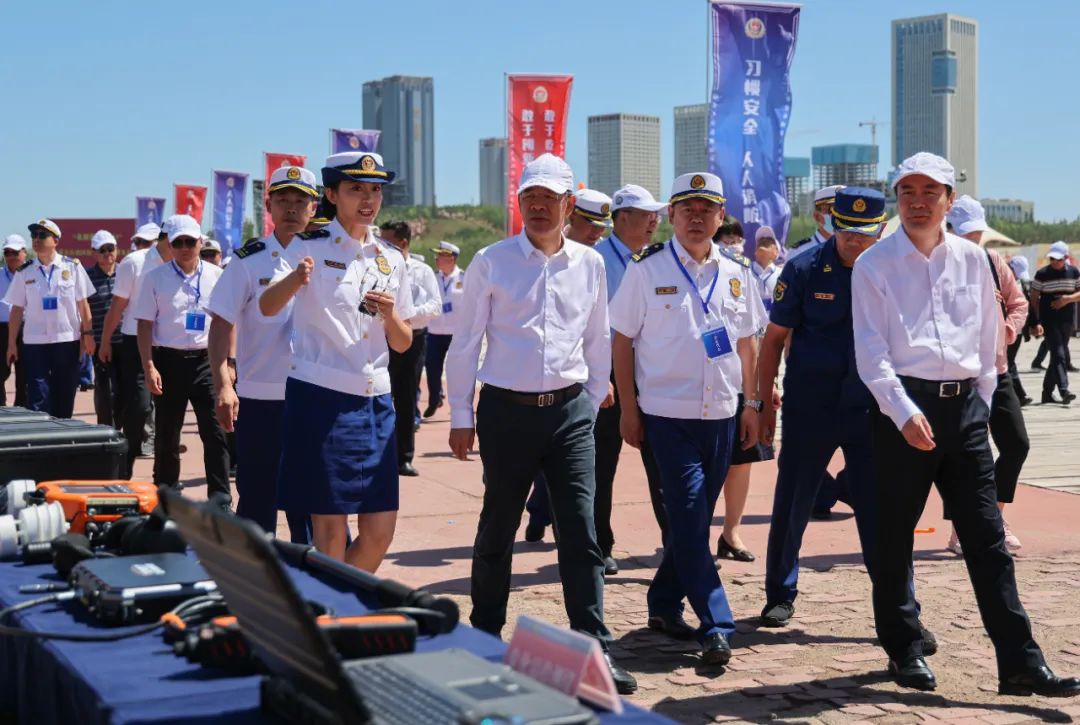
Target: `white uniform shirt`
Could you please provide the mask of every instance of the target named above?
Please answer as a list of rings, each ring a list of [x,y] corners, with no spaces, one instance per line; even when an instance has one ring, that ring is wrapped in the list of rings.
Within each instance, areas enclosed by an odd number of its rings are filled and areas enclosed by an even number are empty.
[[[420,258],[414,255],[409,255],[406,264],[407,273],[413,300],[414,314],[408,321],[412,330],[421,330],[429,327],[429,323],[441,315],[442,303],[434,270]]]
[[[5,299],[8,291],[15,276],[16,272],[12,272],[4,263],[0,269],[0,323],[9,323],[11,306]]]
[[[560,250],[549,258],[533,246],[524,232],[484,248],[474,258],[465,279],[460,315],[446,359],[448,398],[451,408],[452,428],[474,428],[473,400],[476,380],[517,392],[551,392],[582,382],[596,409],[607,394],[611,363],[610,332],[608,326],[606,281],[603,260],[595,250],[566,238]],[[487,351],[482,367],[477,371],[483,336],[487,336]]]
[[[436,283],[440,293],[441,307],[441,314],[430,321],[428,325],[429,334],[446,335],[453,335],[457,321],[464,294],[464,271],[456,266],[448,277],[441,272],[436,272]]]
[[[81,335],[81,324],[78,310],[80,302],[96,292],[83,266],[76,260],[56,255],[53,263],[46,268],[36,259],[16,272],[5,297],[7,304],[23,308],[23,339],[26,344],[42,344],[78,341]],[[43,300],[49,297],[56,297],[56,309],[45,310]]]
[[[818,229],[806,244],[787,252],[787,262],[822,245],[827,242],[830,236],[823,236]]]
[[[914,415],[922,412],[908,396],[897,376],[903,375],[928,380],[953,381],[975,378],[977,390],[988,406],[996,386],[995,356],[1000,313],[984,249],[950,233],[927,257],[916,249],[901,226],[895,233],[877,242],[858,258],[852,272],[852,291],[855,353],[858,372],[884,412],[900,429]]]
[[[754,335],[767,321],[757,281],[748,267],[725,256],[715,245],[709,245],[709,257],[699,266],[675,237],[662,248],[629,265],[611,305],[611,323],[614,330],[635,341],[635,377],[639,389],[638,400],[641,411],[652,415],[686,419],[725,419],[735,415],[742,384],[741,362],[736,349],[736,340]],[[702,330],[723,325],[733,349],[727,354],[709,359],[702,340]],[[715,277],[716,286],[708,305],[710,313],[707,325],[703,304]],[[674,249],[697,289],[692,289],[670,250]]]
[[[395,296],[395,307],[399,317],[407,320],[415,314],[410,287],[407,282],[405,261],[400,253],[388,244],[380,244],[370,229],[364,240],[352,239],[336,219],[312,237],[298,236],[289,244],[288,255],[293,264],[307,255],[313,259],[314,267],[309,284],[297,291],[293,311],[293,358],[289,377],[348,394],[372,397],[390,393],[388,369],[389,353],[383,320],[359,311],[364,294],[374,286]]]
[[[766,310],[771,310],[772,302],[774,295],[776,286],[781,274],[782,268],[774,264],[770,264],[767,268],[763,269],[756,262],[752,262],[751,268],[760,286],[759,293],[765,306]]]
[[[263,400],[284,400],[286,379],[290,370],[292,350],[292,300],[277,314],[271,317],[263,316],[258,307],[258,296],[271,284],[292,272],[293,265],[287,252],[273,233],[254,244],[249,244],[237,251],[219,279],[207,306],[208,312],[236,326],[237,390],[240,397]]]
[[[132,311],[132,307],[147,273],[165,264],[159,253],[155,245],[143,250],[137,250],[125,256],[117,267],[113,293],[115,297],[121,297],[128,300],[128,305],[124,310],[121,327],[121,334],[133,336],[137,335],[137,321]]]
[[[173,261],[143,272],[132,314],[135,320],[153,320],[152,346],[184,350],[207,349],[210,322],[208,316],[201,331],[186,330],[188,312],[207,314],[206,306],[223,271],[218,266],[200,260],[193,275],[186,275]]]

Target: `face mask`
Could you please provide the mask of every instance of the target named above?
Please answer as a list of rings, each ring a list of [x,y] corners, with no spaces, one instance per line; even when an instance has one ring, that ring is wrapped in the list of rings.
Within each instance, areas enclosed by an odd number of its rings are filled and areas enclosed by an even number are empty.
[[[823,226],[826,231],[827,235],[831,236],[834,232],[833,220],[831,215],[829,215],[824,218],[824,222]]]

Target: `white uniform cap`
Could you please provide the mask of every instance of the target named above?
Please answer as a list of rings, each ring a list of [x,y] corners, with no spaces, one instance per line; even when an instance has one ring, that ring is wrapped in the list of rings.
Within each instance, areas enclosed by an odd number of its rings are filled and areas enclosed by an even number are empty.
[[[223,250],[220,243],[213,239],[204,236],[202,250],[214,250],[220,252]]]
[[[665,210],[668,205],[664,202],[657,202],[648,190],[635,184],[627,184],[616,191],[614,195],[612,211],[623,209],[639,209],[651,212],[657,212]]]
[[[719,177],[710,173],[700,172],[683,174],[673,181],[669,203],[673,204],[686,199],[695,198],[701,198],[722,205],[725,201],[723,194],[723,184]]]
[[[1061,260],[1067,258],[1069,254],[1069,248],[1065,241],[1057,241],[1052,244],[1047,254],[1047,258],[1055,260]]]
[[[899,166],[893,184],[894,190],[904,178],[915,175],[923,175],[951,188],[955,188],[955,171],[953,166],[945,159],[937,155],[927,152],[919,152],[904,160]]]
[[[578,190],[575,194],[576,199],[574,212],[586,219],[595,226],[606,228],[611,227],[611,198],[601,192],[591,189],[584,188]]]
[[[156,241],[160,235],[162,230],[160,226],[153,222],[149,222],[139,226],[135,234],[133,235],[132,240],[139,239],[147,241]]]
[[[166,219],[163,224],[163,229],[167,233],[169,241],[171,242],[180,237],[187,236],[197,239],[201,239],[203,237],[201,228],[196,220],[189,215],[173,215]]]
[[[844,185],[832,185],[816,190],[814,197],[814,204],[816,205],[820,203],[832,203],[835,199],[837,192],[843,189]]]
[[[285,166],[274,170],[270,178],[270,182],[267,188],[267,194],[285,188],[294,188],[318,199],[319,194],[315,175],[308,169],[297,166]]]
[[[571,167],[561,158],[549,153],[545,153],[528,163],[522,171],[517,193],[520,194],[528,188],[536,186],[542,187],[561,195],[571,191],[573,187],[573,173]]]
[[[11,234],[6,237],[3,247],[4,250],[9,250],[20,251],[26,249],[26,241],[20,234]]]
[[[460,248],[455,244],[445,241],[440,241],[434,251],[435,255],[444,254],[450,254],[456,257],[456,256],[460,255]]]
[[[51,234],[57,239],[61,239],[61,231],[58,225],[51,220],[44,218],[28,225],[28,228],[31,233],[37,228],[43,228]]]
[[[110,245],[117,246],[117,242],[113,234],[106,230],[98,230],[93,236],[91,240],[91,248],[96,251],[105,245]]]
[[[980,202],[968,195],[963,195],[956,199],[947,215],[946,219],[952,226],[956,234],[963,235],[978,231],[985,231],[989,228],[986,222],[984,209]]]

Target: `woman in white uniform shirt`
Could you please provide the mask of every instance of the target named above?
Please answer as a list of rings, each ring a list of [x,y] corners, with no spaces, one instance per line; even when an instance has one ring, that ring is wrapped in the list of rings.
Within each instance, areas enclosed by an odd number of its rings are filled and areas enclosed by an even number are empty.
[[[373,153],[349,152],[331,155],[321,173],[327,200],[335,206],[333,221],[321,230],[303,233],[288,247],[296,264],[293,272],[264,291],[259,302],[263,315],[274,316],[295,296],[293,311],[293,360],[286,386],[284,440],[278,487],[278,508],[311,514],[314,545],[322,552],[374,573],[392,542],[398,506],[398,471],[395,438],[395,418],[387,366],[390,347],[399,353],[410,347],[412,334],[407,321],[414,313],[404,260],[398,251],[380,243],[370,229],[381,207],[383,184],[391,182],[396,174],[384,168],[381,156]],[[347,515],[356,514],[357,538],[347,547]]]

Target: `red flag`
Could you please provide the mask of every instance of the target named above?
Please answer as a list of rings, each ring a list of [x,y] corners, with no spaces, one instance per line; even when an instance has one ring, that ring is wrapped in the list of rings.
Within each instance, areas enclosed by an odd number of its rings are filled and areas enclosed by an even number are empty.
[[[207,191],[207,187],[195,185],[175,184],[175,207],[176,213],[190,215],[201,224]]]
[[[508,135],[507,232],[513,235],[520,231],[522,224],[517,198],[517,187],[524,165],[546,152],[565,158],[565,132],[573,77],[569,75],[508,75],[508,117],[507,121]]]
[[[288,154],[265,152],[265,162],[264,205],[268,194],[265,190],[269,188],[271,176],[274,170],[282,167],[291,166],[304,166],[306,159],[306,155]],[[263,217],[264,221],[263,236],[269,235],[275,228],[269,213],[264,213]]]

